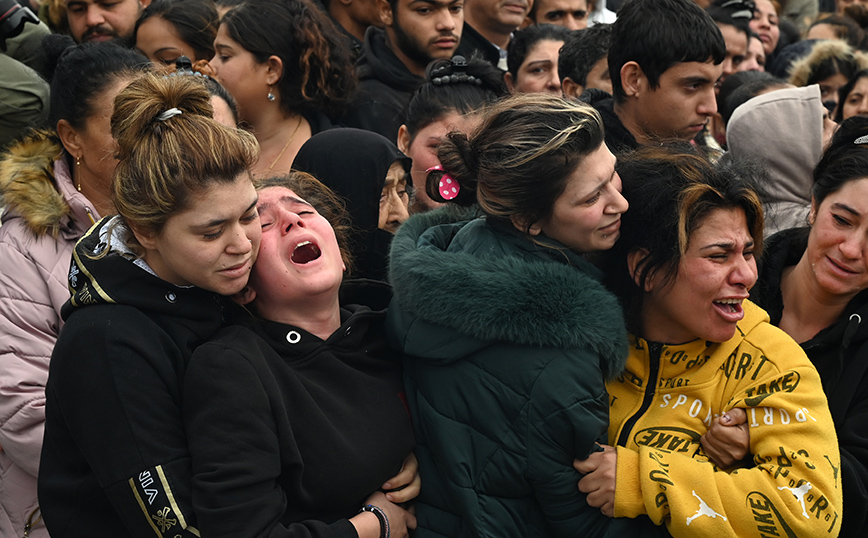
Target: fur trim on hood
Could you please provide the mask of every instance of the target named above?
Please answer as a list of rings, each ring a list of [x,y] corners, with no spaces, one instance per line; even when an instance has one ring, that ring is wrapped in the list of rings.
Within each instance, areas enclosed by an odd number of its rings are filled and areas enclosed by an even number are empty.
[[[626,332],[622,312],[615,297],[596,279],[589,274],[597,271],[577,254],[566,263],[508,255],[481,256],[463,252],[444,252],[458,230],[468,225],[478,225],[478,220],[451,224],[450,214],[440,210],[415,216],[404,223],[393,241],[391,257],[391,282],[400,308],[428,322],[435,323],[479,342],[501,341],[515,344],[569,349],[586,348],[595,351],[600,357],[609,376],[621,371],[626,353]]]
[[[789,82],[798,87],[807,86],[813,73],[821,62],[827,59],[835,57],[845,62],[856,62],[856,68],[853,72],[868,68],[868,54],[861,51],[854,51],[846,42],[836,39],[821,40],[814,44],[809,54],[793,63]]]
[[[50,235],[57,238],[65,219],[71,215],[71,209],[55,185],[54,162],[62,155],[63,147],[55,134],[49,131],[34,131],[5,152],[0,161],[0,203],[7,205],[6,212],[17,214],[37,236]],[[9,215],[4,214],[4,221]]]

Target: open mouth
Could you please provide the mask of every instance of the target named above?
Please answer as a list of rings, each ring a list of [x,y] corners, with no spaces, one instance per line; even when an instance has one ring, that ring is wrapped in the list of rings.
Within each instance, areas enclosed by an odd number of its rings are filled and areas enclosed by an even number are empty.
[[[321,256],[321,251],[317,245],[309,241],[303,241],[296,246],[291,256],[291,262],[298,264],[306,264],[317,259]]]
[[[723,299],[719,300],[713,301],[713,304],[725,314],[739,315],[743,315],[742,301],[739,299]]]

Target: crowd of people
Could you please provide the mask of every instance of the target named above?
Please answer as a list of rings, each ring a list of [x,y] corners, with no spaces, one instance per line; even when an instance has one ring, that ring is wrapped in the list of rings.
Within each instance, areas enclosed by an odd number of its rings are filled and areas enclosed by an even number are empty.
[[[868,528],[868,230],[868,9],[843,0],[182,0],[3,0],[0,24],[0,536],[259,537],[663,537],[866,536]]]

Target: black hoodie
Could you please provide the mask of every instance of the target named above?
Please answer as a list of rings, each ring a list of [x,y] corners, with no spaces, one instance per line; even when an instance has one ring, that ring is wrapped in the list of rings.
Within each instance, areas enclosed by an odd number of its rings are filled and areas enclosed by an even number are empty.
[[[155,535],[189,537],[198,536],[191,507],[191,466],[181,414],[181,388],[185,368],[194,348],[212,335],[223,323],[223,305],[221,297],[196,287],[178,287],[155,276],[145,265],[118,251],[125,250],[118,237],[126,232],[118,217],[107,217],[98,222],[76,245],[68,279],[73,296],[61,311],[65,323],[52,356],[46,393],[46,426],[39,477],[39,499],[44,519],[51,536],[119,536],[151,538]],[[100,258],[110,241],[111,250]]]
[[[425,80],[410,72],[387,44],[385,30],[370,26],[366,33],[362,55],[355,66],[359,79],[359,94],[342,122],[347,126],[376,132],[388,138],[392,143],[396,143],[398,130],[403,121],[403,112],[413,91]]]
[[[839,321],[826,328],[809,340],[800,344],[819,372],[837,433],[841,457],[840,473],[845,508],[839,538],[868,537],[868,291],[863,291],[850,301]],[[797,264],[807,247],[809,228],[796,228],[782,231],[771,237],[765,245],[757,283],[751,291],[751,300],[767,311],[772,324],[779,325],[784,308],[781,287],[781,278],[784,270]]]

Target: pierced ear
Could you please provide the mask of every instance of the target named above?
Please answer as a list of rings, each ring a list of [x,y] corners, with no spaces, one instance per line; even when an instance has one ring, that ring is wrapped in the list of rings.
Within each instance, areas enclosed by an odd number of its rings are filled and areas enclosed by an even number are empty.
[[[246,305],[252,302],[256,297],[256,293],[249,283],[242,290],[231,296],[231,299],[235,302],[240,305]]]
[[[561,84],[564,97],[578,99],[584,89],[583,86],[575,82],[569,77],[565,77]]]
[[[377,6],[380,17],[381,22],[386,26],[392,27],[394,20],[393,22],[394,15],[392,10],[391,5],[388,0],[377,0]]]
[[[409,150],[410,142],[410,134],[406,124],[402,124],[399,128],[397,139],[397,145],[399,149],[402,153],[407,154]]]
[[[77,131],[76,131],[66,119],[60,119],[57,124],[56,131],[65,149],[76,159],[80,158],[83,154],[81,141]]]
[[[266,60],[267,66],[266,81],[269,86],[272,85],[277,84],[283,75],[283,62],[278,56],[272,55]]]
[[[509,92],[513,94],[516,93],[515,88],[515,81],[511,73],[507,71],[504,75],[504,81]]]
[[[621,68],[620,72],[622,87],[625,95],[632,97],[637,97],[647,88],[647,79],[642,69],[637,62],[631,61],[624,64]]]
[[[628,273],[638,288],[641,285],[638,271],[638,267],[641,261],[645,259],[650,253],[649,249],[642,248],[636,250],[630,251],[627,256]],[[644,289],[645,292],[651,292],[653,289],[653,278],[646,278]]]

